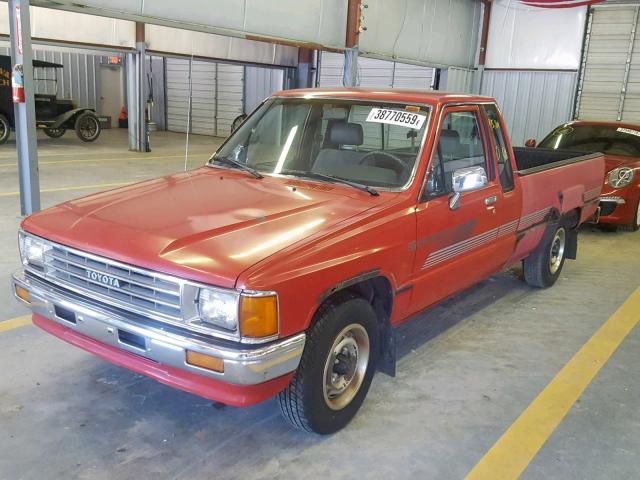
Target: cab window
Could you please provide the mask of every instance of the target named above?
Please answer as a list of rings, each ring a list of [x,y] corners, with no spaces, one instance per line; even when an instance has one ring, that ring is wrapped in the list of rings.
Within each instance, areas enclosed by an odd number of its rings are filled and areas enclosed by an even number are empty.
[[[447,113],[443,121],[439,140],[436,148],[431,170],[426,189],[427,196],[431,197],[453,192],[453,173],[457,170],[469,167],[480,167],[487,168],[486,154],[480,128],[480,123],[476,111],[457,111]]]
[[[501,124],[500,117],[496,105],[485,105],[484,109],[487,116],[488,123],[492,138],[494,151],[498,169],[498,173],[503,191],[508,191],[513,190],[514,184],[513,173],[503,130]]]

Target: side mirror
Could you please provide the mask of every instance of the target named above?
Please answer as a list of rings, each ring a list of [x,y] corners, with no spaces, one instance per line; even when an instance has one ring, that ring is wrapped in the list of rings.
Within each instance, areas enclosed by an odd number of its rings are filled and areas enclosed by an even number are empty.
[[[533,148],[537,145],[537,143],[535,139],[528,139],[527,141],[526,139],[525,145],[526,147]]]
[[[460,169],[454,171],[452,177],[453,193],[449,198],[449,208],[452,210],[458,209],[460,205],[461,193],[476,190],[482,188],[488,184],[488,181],[485,169],[482,167],[469,167]]]
[[[479,166],[474,167],[468,167],[455,170],[452,176],[452,181],[453,191],[456,193],[461,193],[476,190],[485,187],[488,183],[487,175],[485,169]]]

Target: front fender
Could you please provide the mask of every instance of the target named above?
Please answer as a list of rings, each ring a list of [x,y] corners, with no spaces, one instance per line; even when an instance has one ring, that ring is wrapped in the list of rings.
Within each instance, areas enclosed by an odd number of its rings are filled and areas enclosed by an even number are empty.
[[[67,128],[74,128],[73,122],[69,125],[64,125],[75,119],[76,116],[87,111],[96,114],[95,110],[90,108],[76,108],[58,116],[55,121],[52,125],[48,127],[53,129],[62,127],[63,125]]]

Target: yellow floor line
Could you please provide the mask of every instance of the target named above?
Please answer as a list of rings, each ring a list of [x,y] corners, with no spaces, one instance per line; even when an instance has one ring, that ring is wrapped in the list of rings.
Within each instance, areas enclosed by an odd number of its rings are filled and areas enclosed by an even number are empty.
[[[105,189],[111,187],[115,187],[127,185],[131,184],[133,182],[129,181],[127,182],[120,182],[103,184],[85,185],[74,186],[53,188],[43,189],[40,190],[41,193],[56,192],[67,191],[82,190],[99,189]],[[20,193],[18,190],[13,192],[1,192],[0,197],[18,196]]]
[[[467,480],[488,479],[515,479],[519,477],[586,388],[640,319],[640,289],[639,287],[581,348],[498,440],[466,477]]]
[[[8,331],[29,325],[32,323],[30,314],[4,321],[0,321],[0,333]]]

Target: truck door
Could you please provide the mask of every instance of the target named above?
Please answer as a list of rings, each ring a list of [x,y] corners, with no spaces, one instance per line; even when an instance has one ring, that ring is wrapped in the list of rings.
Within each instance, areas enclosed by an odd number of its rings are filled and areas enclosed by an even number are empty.
[[[412,311],[418,311],[442,299],[475,283],[499,270],[505,263],[513,251],[513,246],[509,247],[501,241],[508,236],[514,237],[517,224],[517,216],[502,207],[503,193],[500,183],[496,178],[494,158],[492,154],[486,119],[477,105],[450,106],[441,111],[435,145],[432,152],[427,176],[416,211],[417,231],[416,250],[413,277]],[[452,203],[454,172],[471,167],[483,167],[487,176],[487,183],[474,190],[461,193],[457,203]]]

